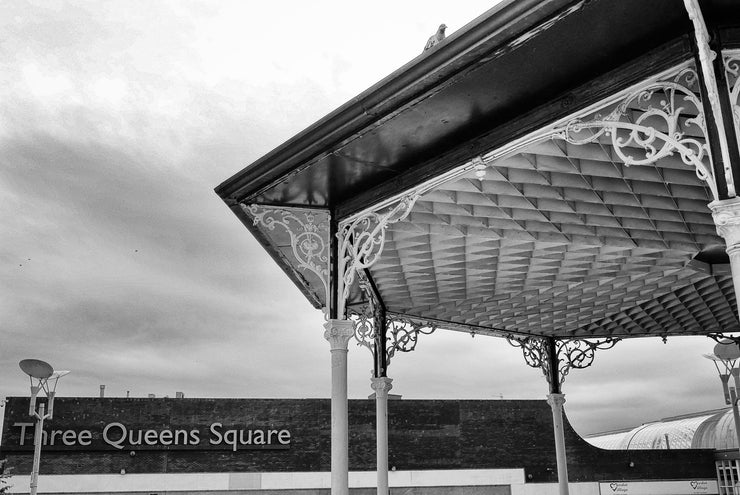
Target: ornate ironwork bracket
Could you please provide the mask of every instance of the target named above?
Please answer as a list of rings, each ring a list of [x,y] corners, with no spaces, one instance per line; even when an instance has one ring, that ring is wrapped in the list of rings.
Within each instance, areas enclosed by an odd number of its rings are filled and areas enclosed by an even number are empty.
[[[722,344],[727,344],[727,340],[733,341],[732,342],[740,347],[740,336],[727,335],[722,333],[711,333],[706,335],[716,342]]]
[[[740,51],[727,51],[723,57],[723,61],[730,103],[732,107],[733,122],[735,134],[737,138],[739,149],[740,147]]]
[[[510,345],[521,348],[526,362],[530,367],[540,368],[548,381],[551,393],[559,393],[566,377],[572,369],[583,369],[591,366],[594,360],[596,350],[605,350],[613,347],[621,339],[615,338],[609,338],[601,340],[567,339],[562,339],[530,337],[518,337],[510,334],[507,339]]]
[[[385,310],[381,303],[377,300],[376,295],[364,271],[358,271],[359,286],[367,298],[367,303],[357,308],[348,308],[348,317],[355,325],[354,337],[358,345],[367,348],[372,355],[374,364],[373,377],[385,377],[387,369],[386,348],[386,332],[381,330],[385,327]]]
[[[658,160],[678,153],[684,163],[695,168],[696,175],[709,186],[715,200],[719,199],[716,183],[710,166],[705,163],[705,157],[711,162],[711,153],[709,148],[703,107],[698,95],[698,75],[692,67],[681,67],[672,79],[655,81],[622,97],[618,104],[608,111],[613,104],[603,107],[607,114],[595,113],[586,118],[575,118],[554,129],[552,137],[577,145],[599,142],[605,139],[609,141],[618,157],[628,166],[652,164]],[[686,132],[692,127],[705,139],[699,139]],[[732,179],[729,167],[725,172]]]
[[[389,225],[405,219],[408,215],[419,197],[417,193],[400,198],[398,202],[378,212],[370,211],[343,221],[339,224],[337,233],[338,241],[338,296],[337,300],[338,310],[337,315],[345,315],[346,302],[358,271],[369,268],[377,261],[384,248],[386,230]]]
[[[260,225],[273,232],[278,225],[289,234],[292,252],[298,264],[298,269],[309,271],[317,276],[323,285],[324,289],[324,304],[328,304],[329,299],[329,260],[330,256],[329,239],[329,216],[327,212],[295,208],[282,208],[268,207],[255,204],[248,205],[242,204],[242,209],[251,216],[255,225]]]
[[[689,17],[693,23],[700,64],[707,94],[708,103],[711,109],[711,113],[718,130],[718,140],[723,163],[724,173],[729,197],[735,197],[736,194],[730,159],[728,142],[724,133],[725,128],[721,109],[718,86],[713,67],[713,62],[717,55],[710,47],[709,42],[710,38],[701,11],[698,0],[684,0],[684,4]],[[721,199],[715,196],[715,200]]]
[[[387,343],[387,363],[395,356],[396,352],[409,352],[414,351],[418,342],[419,335],[430,335],[437,329],[436,325],[418,322],[407,318],[395,317],[387,318]]]
[[[385,376],[391,360],[397,352],[410,352],[415,350],[420,335],[429,335],[437,329],[435,325],[417,322],[406,318],[394,317],[386,318],[385,331],[384,335],[377,332],[378,313],[372,309],[372,305],[368,304],[360,311],[350,311],[350,318],[355,324],[355,338],[358,345],[367,348],[373,356],[374,362],[385,364],[382,368],[376,368],[376,376]],[[384,360],[379,359],[378,352],[385,352]],[[379,341],[385,337],[384,345]]]
[[[358,308],[349,308],[347,312],[350,320],[354,322],[355,327],[355,331],[354,335],[357,345],[367,348],[373,356],[375,364],[377,361],[377,351],[379,340],[382,336],[376,331],[376,321],[380,320],[378,304],[374,297],[373,293],[369,286],[369,282],[363,273],[358,274],[362,291],[367,295],[368,302]],[[384,376],[377,372],[380,370],[375,369],[375,376]]]

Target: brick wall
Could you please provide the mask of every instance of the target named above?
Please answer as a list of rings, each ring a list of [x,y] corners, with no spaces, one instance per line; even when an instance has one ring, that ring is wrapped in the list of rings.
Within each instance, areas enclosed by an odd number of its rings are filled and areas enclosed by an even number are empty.
[[[119,473],[123,468],[129,473],[235,472],[330,471],[330,401],[325,399],[177,399],[57,398],[54,420],[47,424],[45,430],[90,430],[90,446],[64,445],[59,434],[55,446],[45,445],[41,466],[41,474],[90,474]],[[489,400],[485,401],[449,400],[395,400],[389,402],[389,466],[402,470],[524,468],[529,482],[555,482],[557,478],[551,412],[546,401]],[[607,451],[595,448],[583,440],[566,423],[566,440],[570,481],[714,478],[713,453],[707,450],[635,451]],[[349,404],[350,418],[350,470],[375,470],[375,403],[371,400],[351,400]],[[106,424],[120,422],[130,430],[197,429],[201,441],[196,445],[165,446],[155,445],[126,446],[119,450],[102,441],[101,433]],[[290,444],[277,449],[243,450],[232,451],[228,446],[209,444],[209,426],[216,421],[226,428],[290,430]],[[2,443],[2,456],[7,457],[16,474],[29,473],[32,460],[32,427],[26,433],[26,447],[19,447],[19,428],[12,426],[18,422],[28,422],[28,398],[11,398],[6,407]]]

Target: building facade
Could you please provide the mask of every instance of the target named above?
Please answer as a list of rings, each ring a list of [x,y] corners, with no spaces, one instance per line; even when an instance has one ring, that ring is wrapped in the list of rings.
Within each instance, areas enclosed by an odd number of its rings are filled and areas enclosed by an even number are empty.
[[[271,493],[309,494],[328,493],[330,482],[330,401],[326,399],[185,399],[57,398],[54,419],[44,427],[39,493]],[[524,495],[557,492],[557,474],[551,410],[544,400],[391,400],[389,406],[389,464],[391,493],[456,493]],[[612,451],[599,449],[584,441],[566,422],[569,477],[575,493],[587,495],[662,493],[674,495],[717,494],[712,450]],[[350,400],[349,405],[350,487],[354,493],[375,493],[375,405],[373,400]],[[32,467],[34,425],[28,414],[28,398],[11,398],[6,405],[1,454],[13,469],[13,493],[28,493],[28,476]]]

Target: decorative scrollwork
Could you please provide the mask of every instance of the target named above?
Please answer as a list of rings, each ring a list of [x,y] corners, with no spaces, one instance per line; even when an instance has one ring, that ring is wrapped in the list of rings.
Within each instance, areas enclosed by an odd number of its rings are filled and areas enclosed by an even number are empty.
[[[392,357],[398,352],[410,352],[415,350],[420,334],[428,335],[436,331],[436,326],[431,324],[417,322],[407,318],[394,317],[386,320],[385,368],[389,366]],[[372,304],[368,304],[359,309],[352,308],[348,309],[349,319],[354,322],[355,330],[354,336],[358,346],[366,347],[377,361],[377,352],[383,348],[378,345],[378,339],[383,337],[377,334],[377,319]],[[378,370],[383,372],[386,370]]]
[[[374,313],[370,304],[368,304],[358,309],[352,308],[348,309],[348,319],[354,322],[355,328],[354,336],[358,346],[362,346],[366,348],[375,356],[376,329]]]
[[[716,199],[718,198],[717,189],[712,172],[704,159],[711,159],[703,108],[698,95],[698,75],[694,69],[686,67],[680,70],[671,80],[657,81],[628,94],[607,114],[596,113],[588,119],[575,118],[555,130],[553,137],[578,145],[597,142],[608,138],[616,154],[627,166],[651,164],[660,159],[678,153],[684,163],[694,167],[698,178],[707,183]],[[692,127],[704,138],[700,139],[686,133]],[[639,157],[633,154],[639,150]]]
[[[552,375],[551,370],[551,365],[548,352],[548,344],[547,340],[543,338],[527,337],[518,337],[511,335],[506,337],[509,344],[515,347],[521,348],[526,364],[531,367],[541,369],[549,383]]]
[[[717,55],[710,47],[710,36],[705,23],[698,0],[684,0],[684,5],[688,15],[693,24],[697,50],[707,97],[707,104],[710,110],[710,114],[719,132],[717,136],[724,172],[728,197],[735,197],[736,193],[729,152],[728,142],[724,131],[725,127],[721,108],[718,85],[714,70],[713,63]],[[715,200],[720,200],[714,189]]]
[[[723,59],[727,85],[727,89],[729,93],[729,97],[732,108],[733,121],[735,133],[740,149],[740,52],[734,51],[724,55]]]
[[[341,288],[339,294],[338,309],[340,315],[344,313],[344,308],[357,272],[360,270],[369,268],[377,261],[383,250],[385,242],[385,231],[389,225],[402,220],[407,217],[419,196],[417,193],[402,198],[395,204],[379,212],[369,211],[360,216],[340,223],[337,235],[339,242],[339,258],[338,263]]]
[[[242,204],[242,208],[252,216],[255,225],[261,224],[265,228],[272,231],[278,226],[282,227],[290,236],[292,252],[297,261],[299,269],[307,270],[315,274],[320,280],[324,287],[325,305],[329,300],[329,220],[328,213],[319,211],[294,208],[281,208],[267,207],[255,204],[247,205]]]
[[[436,325],[418,322],[405,318],[394,317],[387,320],[387,362],[390,363],[391,358],[398,352],[410,352],[415,349],[420,334],[428,335],[433,333],[437,329]]]
[[[355,332],[354,336],[358,346],[366,347],[376,360],[377,356],[376,352],[379,337],[377,331],[377,327],[378,315],[377,311],[379,307],[367,276],[362,271],[358,271],[358,276],[360,288],[367,299],[367,303],[362,305],[358,308],[352,307],[347,310],[348,319],[354,322],[355,326]]]
[[[510,334],[507,339],[510,345],[521,348],[526,363],[532,368],[540,368],[548,381],[552,386],[551,379],[557,372],[558,388],[564,383],[565,379],[572,369],[583,369],[591,366],[594,360],[596,350],[605,350],[613,347],[621,339],[615,338],[609,338],[601,340],[569,339],[554,339],[554,356],[557,362],[552,364],[550,356],[550,339],[534,337],[519,337]]]
[[[615,346],[619,339],[615,338],[609,338],[602,340],[591,341],[580,339],[557,340],[557,356],[560,362],[559,370],[560,384],[564,383],[565,378],[569,373],[571,369],[583,369],[591,366],[594,360],[596,350],[604,350],[609,349]]]
[[[728,344],[728,340],[735,344],[740,346],[740,336],[728,335],[721,333],[710,333],[706,335],[719,344]]]

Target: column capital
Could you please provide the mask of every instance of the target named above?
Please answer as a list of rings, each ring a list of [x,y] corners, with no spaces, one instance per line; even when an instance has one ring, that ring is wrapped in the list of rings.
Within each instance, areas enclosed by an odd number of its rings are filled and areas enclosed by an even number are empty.
[[[740,244],[740,198],[730,198],[732,199],[713,201],[708,205],[711,210],[718,234],[724,238],[728,249]]]
[[[553,408],[557,407],[561,409],[566,401],[565,394],[559,393],[552,393],[547,396],[547,401]]]
[[[375,392],[377,397],[387,397],[388,393],[392,388],[392,379],[387,377],[371,377],[371,387]]]
[[[341,319],[329,319],[324,325],[325,330],[324,337],[330,343],[331,351],[338,350],[348,351],[348,343],[354,334],[354,324],[351,320]]]

